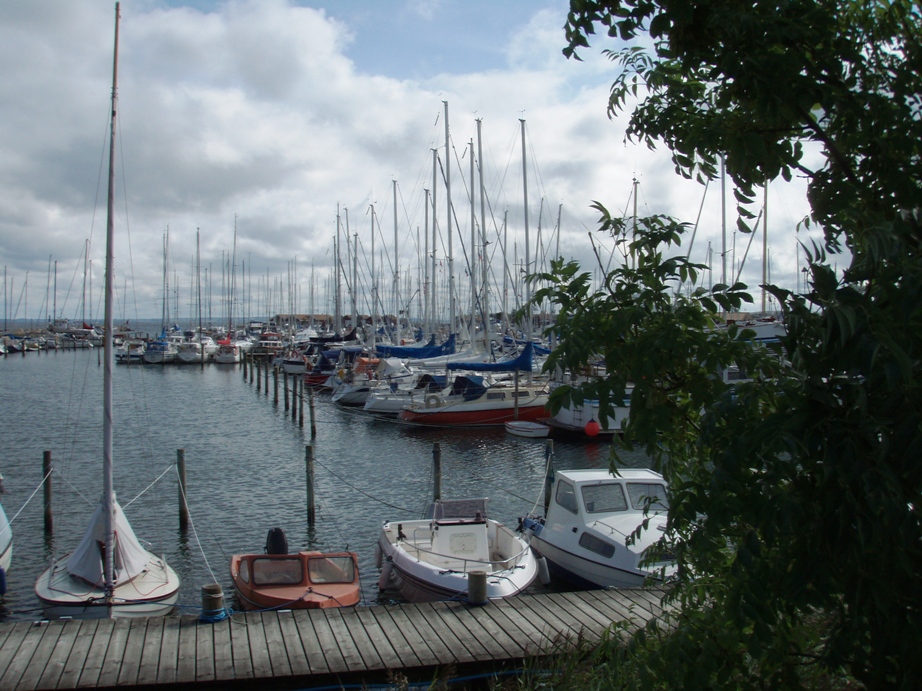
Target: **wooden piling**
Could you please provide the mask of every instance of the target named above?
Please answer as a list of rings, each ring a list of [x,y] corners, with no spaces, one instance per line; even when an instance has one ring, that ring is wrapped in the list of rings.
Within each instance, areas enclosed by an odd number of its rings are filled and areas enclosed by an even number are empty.
[[[554,449],[553,440],[547,438],[545,446],[546,472],[545,483],[544,512],[546,517],[550,502],[554,479],[554,467],[553,463]]]
[[[244,352],[241,353],[242,369],[242,373],[244,382],[246,382],[248,375],[248,353]]]
[[[311,439],[316,438],[317,432],[315,410],[314,392],[313,388],[308,388],[309,410]],[[304,385],[304,381],[302,377],[302,390]]]
[[[433,444],[433,483],[434,487],[433,492],[433,501],[440,501],[441,497],[441,449],[439,441]]]
[[[298,420],[299,428],[303,428],[304,420],[304,381],[302,376],[299,388],[299,397],[298,416]]]
[[[283,384],[284,406],[284,410],[287,411],[290,409],[289,396],[289,377],[287,372],[283,372]],[[297,384],[296,379],[295,381],[295,387]]]
[[[256,370],[256,390],[258,394],[261,391],[262,385],[261,386],[262,376],[262,370],[258,360],[254,355],[253,365]]]
[[[315,523],[314,485],[314,450],[312,445],[306,445],[305,462],[306,460],[306,487],[307,501],[308,523],[308,527],[314,527]]]
[[[273,388],[274,386],[273,401],[277,407],[279,400],[279,368],[274,366],[273,371]]]
[[[294,423],[297,418],[297,410],[299,406],[298,389],[298,383],[296,379],[293,386],[292,399],[291,419]]]
[[[52,452],[46,449],[43,453],[43,467],[44,489],[43,493],[44,501],[44,530],[47,535],[53,532],[52,491],[52,483],[51,474],[53,469],[52,462]]]
[[[265,376],[264,391],[264,395],[268,396],[269,390],[269,382],[270,360],[270,354],[267,353],[265,357]]]
[[[186,480],[186,470],[184,449],[177,449],[177,463],[179,495],[179,529],[184,531],[188,528],[189,516],[188,507],[186,497],[186,491],[187,487]]]

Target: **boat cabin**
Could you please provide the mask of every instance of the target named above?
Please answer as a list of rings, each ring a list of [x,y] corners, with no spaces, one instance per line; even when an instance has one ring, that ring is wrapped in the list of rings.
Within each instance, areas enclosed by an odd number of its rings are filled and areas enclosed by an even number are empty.
[[[259,587],[299,585],[305,587],[316,585],[343,583],[353,583],[357,577],[354,559],[351,554],[328,555],[317,552],[298,552],[300,553],[278,555],[274,554],[246,555],[239,560],[238,574],[241,582]]]
[[[491,564],[491,548],[489,530],[486,516],[487,498],[439,501],[431,504],[426,515],[432,519],[430,524],[431,538],[431,547],[430,562],[448,568],[464,571],[469,569],[488,568]]]

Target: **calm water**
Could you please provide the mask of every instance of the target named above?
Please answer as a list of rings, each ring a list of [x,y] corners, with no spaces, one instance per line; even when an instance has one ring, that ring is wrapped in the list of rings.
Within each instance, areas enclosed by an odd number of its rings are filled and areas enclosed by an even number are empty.
[[[307,410],[303,430],[284,408],[282,386],[276,406],[271,379],[268,396],[244,379],[238,366],[116,366],[115,371],[115,489],[136,534],[164,555],[182,579],[179,612],[199,613],[202,585],[216,581],[222,585],[230,606],[235,606],[228,566],[231,553],[262,551],[268,529],[278,525],[286,531],[290,549],[351,550],[359,553],[364,604],[376,604],[394,595],[378,595],[374,548],[382,520],[419,517],[432,495],[432,450],[435,442],[441,445],[443,497],[450,498],[488,496],[491,516],[514,526],[543,496],[545,441],[508,436],[504,430],[441,430],[419,429],[371,419],[362,413],[334,406],[325,393],[314,396],[318,434],[314,441],[317,518],[314,528],[308,529],[305,484],[305,445],[311,443]],[[1,502],[13,523],[14,551],[6,595],[0,602],[0,621],[41,619],[41,609],[33,591],[34,581],[53,555],[59,557],[73,549],[81,537],[102,490],[102,352],[80,350],[0,357],[0,390],[4,404],[0,421],[0,466],[6,491]],[[559,468],[607,467],[608,444],[555,441],[555,465]],[[50,450],[58,473],[54,478],[54,535],[44,537],[42,495],[40,487],[44,450]],[[185,449],[189,503],[194,530],[179,531],[176,449]]]

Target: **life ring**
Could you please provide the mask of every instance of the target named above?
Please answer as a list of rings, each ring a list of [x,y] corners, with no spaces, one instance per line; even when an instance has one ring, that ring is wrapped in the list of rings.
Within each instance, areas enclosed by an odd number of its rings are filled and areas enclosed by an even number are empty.
[[[430,394],[425,397],[424,402],[426,408],[435,408],[440,406],[441,400],[439,396],[435,394]]]

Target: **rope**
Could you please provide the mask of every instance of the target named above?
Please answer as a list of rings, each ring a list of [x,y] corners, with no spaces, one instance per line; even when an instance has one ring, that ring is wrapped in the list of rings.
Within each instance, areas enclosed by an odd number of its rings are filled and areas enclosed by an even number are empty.
[[[406,508],[390,504],[371,495],[346,481],[343,477],[337,474],[321,462],[315,458],[314,460],[316,464],[320,466],[347,486],[363,495],[364,496],[390,508],[408,513],[412,511]]]
[[[170,469],[177,464],[174,463],[169,466],[143,490],[127,503],[122,508],[126,508],[139,498],[154,486],[161,479],[170,471]]]
[[[9,521],[10,527],[34,497],[50,476],[54,470],[52,467],[37,486],[22,506]]]
[[[206,567],[214,582],[217,583],[217,579],[212,569],[202,546],[193,520],[191,516],[191,511],[188,512],[190,525],[192,528],[193,533],[197,545],[205,563]],[[189,504],[181,482],[178,482],[183,502],[188,511]],[[178,471],[178,467],[174,464],[177,469],[177,478],[179,481]]]
[[[51,469],[54,472],[78,495],[89,505],[93,505],[93,502],[86,498],[69,480],[66,476],[64,476],[56,467]]]

